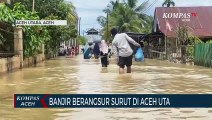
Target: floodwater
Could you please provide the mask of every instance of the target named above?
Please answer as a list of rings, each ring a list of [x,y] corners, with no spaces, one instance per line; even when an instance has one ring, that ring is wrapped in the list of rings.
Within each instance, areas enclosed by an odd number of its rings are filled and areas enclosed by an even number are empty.
[[[62,57],[47,61],[43,63],[39,64],[35,67],[27,68],[15,72],[0,76],[0,120],[212,120],[212,109],[184,109],[176,108],[168,109],[160,108],[120,109],[77,109],[15,109],[13,106],[13,98],[14,94],[75,94],[82,93],[80,94],[105,93],[126,93],[133,94],[137,93],[144,94],[169,94],[173,94],[177,93],[181,94],[186,93],[190,94],[195,93],[212,93],[212,69],[201,67],[169,63],[164,61],[150,60],[140,63],[134,62],[132,73],[119,75],[117,66],[112,59],[108,68],[101,68],[100,61],[92,59],[90,60],[84,60],[81,55],[74,58],[68,58]]]

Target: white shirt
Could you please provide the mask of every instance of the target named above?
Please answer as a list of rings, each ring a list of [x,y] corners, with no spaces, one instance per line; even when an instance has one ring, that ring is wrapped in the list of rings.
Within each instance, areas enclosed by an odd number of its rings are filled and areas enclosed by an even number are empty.
[[[141,45],[139,44],[130,37],[125,33],[120,33],[122,34],[116,34],[112,42],[113,48],[114,53],[118,55],[119,56],[124,57],[128,57],[132,55],[133,53],[133,51],[128,42],[132,43],[134,45],[139,47]]]

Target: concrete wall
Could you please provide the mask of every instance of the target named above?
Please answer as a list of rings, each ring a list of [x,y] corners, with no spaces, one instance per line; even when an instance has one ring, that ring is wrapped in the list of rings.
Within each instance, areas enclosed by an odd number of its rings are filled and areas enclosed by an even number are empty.
[[[20,68],[20,56],[13,56],[15,57],[7,58],[0,58],[0,73],[3,73],[18,69]]]
[[[15,70],[23,68],[21,67],[20,56],[13,56],[15,57],[5,58],[0,58],[0,74],[3,73],[9,72]],[[25,58],[23,62],[23,67],[28,67],[41,62],[45,60],[45,56],[43,54],[39,54],[35,57],[33,57]]]
[[[41,46],[42,52],[43,53],[39,54],[35,57],[31,57],[23,59],[23,32],[21,27],[18,27],[14,28],[14,50],[15,54],[17,54],[18,55],[8,58],[0,58],[0,73],[5,73],[16,69],[20,69],[24,67],[28,67],[38,63],[44,61],[45,58],[44,53],[44,45]]]
[[[23,63],[23,67],[28,67],[36,64],[41,62],[45,60],[45,56],[43,54],[39,54],[35,57],[29,57],[24,59]]]
[[[14,52],[18,55],[8,58],[0,58],[0,74],[2,73],[6,73],[13,70],[18,69],[20,69],[24,67],[28,67],[43,61],[45,60],[44,49],[44,44],[41,45],[42,53],[35,56],[37,57],[31,57],[23,59],[23,32],[21,27],[17,27],[15,28],[14,29]],[[48,56],[48,59],[58,56],[56,55],[57,54]]]

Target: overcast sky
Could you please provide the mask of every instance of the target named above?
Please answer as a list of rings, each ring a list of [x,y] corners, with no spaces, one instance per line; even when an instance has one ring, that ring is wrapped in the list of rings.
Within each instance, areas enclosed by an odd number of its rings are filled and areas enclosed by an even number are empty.
[[[101,11],[108,5],[111,0],[66,0],[72,2],[76,8],[77,12],[79,17],[81,17],[81,34],[83,34],[83,30],[87,30],[89,28],[94,28],[99,29],[101,28],[96,19],[99,16],[106,16],[104,12]],[[183,6],[212,6],[212,0],[174,0],[176,5],[176,7]],[[150,9],[147,9],[145,12],[148,14],[153,16],[155,7],[160,7],[162,4],[164,0],[149,0],[149,4],[146,6]],[[138,0],[140,5],[143,1],[148,1],[146,0]],[[112,0],[114,1],[116,0]]]

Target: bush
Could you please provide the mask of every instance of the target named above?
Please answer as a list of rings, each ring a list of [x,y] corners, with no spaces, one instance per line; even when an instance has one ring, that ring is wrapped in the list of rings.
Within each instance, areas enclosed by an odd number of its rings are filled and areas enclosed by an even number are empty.
[[[202,40],[195,36],[190,36],[188,39],[188,45],[191,45],[187,47],[186,52],[187,56],[192,59],[194,58],[194,45],[200,43],[202,43]]]
[[[190,45],[194,45],[200,43],[202,43],[202,40],[195,36],[190,36],[188,39],[188,44]]]
[[[212,43],[212,40],[209,40],[205,43]]]
[[[85,45],[87,41],[87,39],[86,38],[82,36],[78,36],[78,40],[80,41],[80,45]]]

